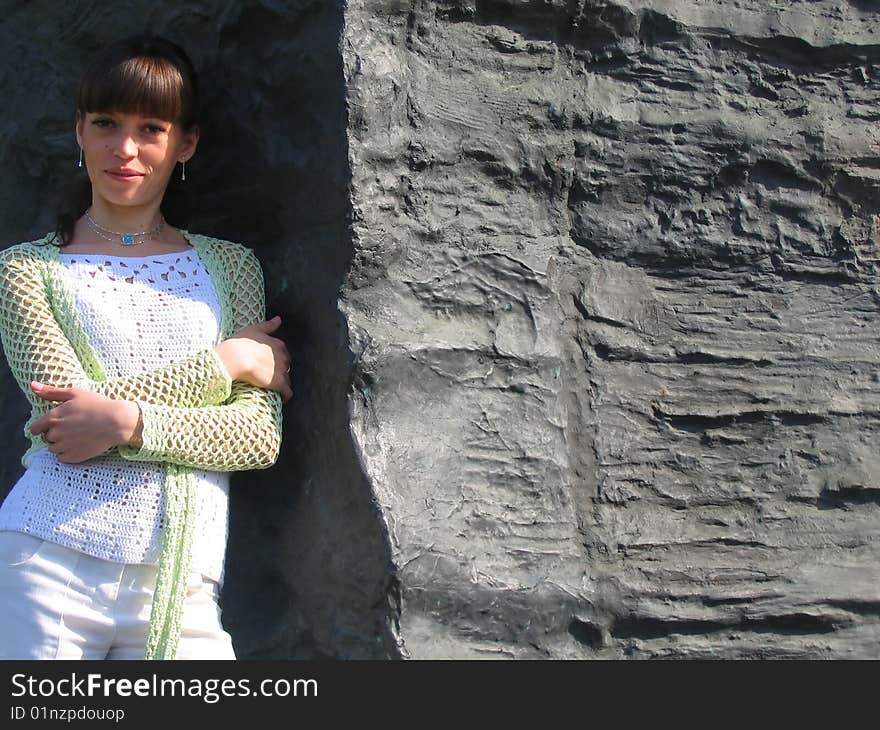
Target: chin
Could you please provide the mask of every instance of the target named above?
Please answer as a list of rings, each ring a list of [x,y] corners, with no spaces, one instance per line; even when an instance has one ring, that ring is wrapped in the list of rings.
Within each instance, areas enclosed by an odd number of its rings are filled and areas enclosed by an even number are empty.
[[[114,206],[128,207],[133,206],[139,206],[147,204],[149,201],[138,195],[134,194],[132,195],[108,194],[101,191],[96,191],[98,196],[107,203]]]

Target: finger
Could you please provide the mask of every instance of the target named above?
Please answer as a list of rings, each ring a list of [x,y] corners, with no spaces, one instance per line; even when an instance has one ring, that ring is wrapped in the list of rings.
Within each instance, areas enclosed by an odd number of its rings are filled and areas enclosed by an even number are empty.
[[[37,381],[31,381],[31,390],[39,397],[48,401],[57,401],[61,402],[70,400],[74,395],[74,388],[61,388],[43,384]]]
[[[283,401],[287,401],[292,395],[292,390],[289,378],[286,373],[276,374],[276,375],[269,387],[269,389],[279,394]]]
[[[43,432],[48,430],[54,423],[51,412],[50,411],[32,424],[30,427],[30,432],[34,435],[38,435]]]
[[[279,328],[281,324],[281,320],[280,316],[276,315],[270,319],[260,323],[259,325],[262,330],[267,333],[271,333]]]

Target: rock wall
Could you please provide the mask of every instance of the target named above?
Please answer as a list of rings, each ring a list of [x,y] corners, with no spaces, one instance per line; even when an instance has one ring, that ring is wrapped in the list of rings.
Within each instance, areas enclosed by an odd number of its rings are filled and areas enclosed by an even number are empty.
[[[880,458],[880,351],[878,269],[880,10],[870,2],[616,0],[350,0],[346,12],[343,45],[355,250],[342,301],[357,362],[351,401],[353,433],[388,534],[399,599],[397,642],[403,655],[418,658],[461,657],[877,657],[880,653]]]

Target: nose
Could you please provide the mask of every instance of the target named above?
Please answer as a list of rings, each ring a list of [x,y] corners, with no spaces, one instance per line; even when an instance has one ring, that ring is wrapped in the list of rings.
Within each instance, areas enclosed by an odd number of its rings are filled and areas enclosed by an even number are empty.
[[[124,129],[120,129],[120,132],[115,141],[114,148],[114,153],[118,156],[124,159],[130,159],[137,156],[138,150],[138,143],[133,134],[133,133]]]

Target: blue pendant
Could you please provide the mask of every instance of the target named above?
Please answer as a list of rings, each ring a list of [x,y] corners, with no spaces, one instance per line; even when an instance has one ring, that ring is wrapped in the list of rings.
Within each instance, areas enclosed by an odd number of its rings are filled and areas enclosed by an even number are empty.
[[[134,244],[134,235],[132,234],[125,233],[121,235],[121,244],[127,245]]]

